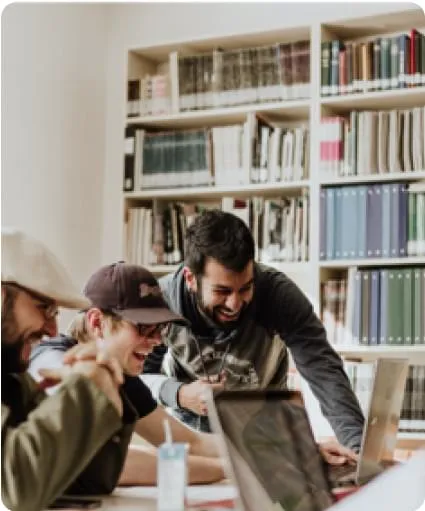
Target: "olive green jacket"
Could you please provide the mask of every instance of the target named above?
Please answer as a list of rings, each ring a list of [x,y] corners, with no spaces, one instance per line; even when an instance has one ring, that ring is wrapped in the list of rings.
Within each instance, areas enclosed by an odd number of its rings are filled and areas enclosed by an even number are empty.
[[[4,505],[12,511],[36,511],[44,509],[54,500],[65,492],[83,494],[108,493],[115,487],[122,469],[134,423],[124,425],[116,410],[104,393],[85,377],[78,375],[71,375],[54,395],[48,397],[27,372],[19,375],[2,375],[2,440],[1,444],[2,470],[2,500]]]

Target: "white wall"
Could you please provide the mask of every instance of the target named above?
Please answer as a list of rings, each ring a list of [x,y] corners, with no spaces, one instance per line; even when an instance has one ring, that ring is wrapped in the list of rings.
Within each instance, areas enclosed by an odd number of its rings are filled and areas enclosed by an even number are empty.
[[[103,216],[103,227],[102,260],[106,262],[122,257],[122,204],[121,197],[122,181],[123,135],[123,120],[125,115],[126,73],[126,57],[128,49],[196,39],[209,38],[234,34],[277,29],[292,26],[301,26],[316,22],[358,17],[407,9],[415,5],[411,3],[282,3],[166,3],[123,4],[114,4],[110,6],[108,46],[107,87],[105,194],[108,198],[104,205]]]
[[[47,243],[61,258],[81,286],[89,275],[100,263],[103,200],[106,61],[106,9],[104,5],[86,4],[15,4],[8,5],[2,15],[2,225],[16,225]]]

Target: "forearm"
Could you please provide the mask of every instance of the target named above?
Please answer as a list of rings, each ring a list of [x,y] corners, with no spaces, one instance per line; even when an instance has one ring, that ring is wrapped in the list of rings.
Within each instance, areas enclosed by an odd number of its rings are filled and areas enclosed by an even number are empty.
[[[179,407],[178,404],[178,392],[183,383],[176,380],[160,374],[143,374],[139,377],[151,391],[155,399],[161,404],[174,409]]]
[[[156,448],[149,446],[136,446],[132,445],[129,449],[123,471],[118,482],[118,486],[147,485],[157,485],[157,452]],[[188,458],[188,484],[203,484],[218,481],[224,478],[224,473],[221,460],[216,458],[211,458],[189,455]]]
[[[103,444],[121,426],[121,419],[105,395],[90,382],[81,377],[72,376],[54,396],[47,398],[29,415],[27,420],[16,428],[7,428],[7,416],[3,416],[2,406],[2,496],[4,504],[10,509],[22,511],[45,508],[66,489],[85,467]]]
[[[211,457],[215,458],[219,457],[218,440],[216,434],[198,432],[196,435],[197,439],[192,442],[190,453],[194,455],[201,456]]]
[[[324,348],[317,352],[316,358],[298,366],[301,374],[308,383],[319,402],[323,414],[329,421],[339,441],[344,445],[358,451],[360,447],[364,418],[357,399],[351,387],[348,379],[343,369],[342,362],[329,346],[329,350]]]

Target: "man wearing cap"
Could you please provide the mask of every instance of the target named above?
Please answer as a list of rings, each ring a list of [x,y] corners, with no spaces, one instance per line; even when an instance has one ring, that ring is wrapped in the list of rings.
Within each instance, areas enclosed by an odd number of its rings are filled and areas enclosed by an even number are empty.
[[[120,262],[102,267],[89,278],[83,292],[93,305],[78,313],[69,327],[69,336],[63,336],[40,343],[32,350],[30,371],[35,378],[40,367],[61,368],[67,350],[94,340],[107,348],[109,353],[115,356],[123,368],[125,376],[122,390],[139,417],[134,431],[156,447],[164,441],[164,419],[169,421],[174,441],[189,444],[189,482],[194,483],[215,481],[224,478],[222,464],[218,457],[215,439],[212,435],[195,432],[167,414],[163,407],[157,405],[149,390],[138,376],[142,372],[144,361],[172,324],[187,324],[186,320],[171,311],[163,299],[158,283],[153,275],[143,267]],[[129,449],[125,465],[119,481],[120,484],[156,484],[156,449],[134,446]],[[78,493],[101,493],[99,487],[86,484]],[[109,492],[116,483],[116,478],[104,476]],[[124,400],[124,416],[128,403]]]
[[[71,308],[87,308],[91,303],[78,292],[61,263],[43,244],[17,230],[2,228],[2,325],[1,330],[2,400],[2,501],[9,509],[22,511],[43,509],[66,490],[79,476],[95,455],[99,455],[108,439],[123,430],[123,404],[118,390],[122,380],[122,371],[116,359],[105,351],[100,352],[93,344],[77,348],[67,354],[64,367],[53,375],[50,371],[42,371],[43,378],[40,386],[27,372],[31,346],[50,330],[59,306]],[[50,398],[43,390],[53,380],[62,382],[60,391]]]

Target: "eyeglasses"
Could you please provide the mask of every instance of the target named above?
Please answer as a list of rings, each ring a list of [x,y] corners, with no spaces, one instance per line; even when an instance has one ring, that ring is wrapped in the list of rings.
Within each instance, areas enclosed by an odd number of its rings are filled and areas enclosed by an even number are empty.
[[[17,284],[13,284],[13,286],[29,295],[34,302],[35,307],[42,313],[46,321],[49,321],[53,319],[58,315],[59,311],[57,306],[55,302],[35,292]]]
[[[141,337],[155,337],[159,336],[162,338],[167,336],[169,332],[171,327],[171,323],[158,323],[160,324],[152,325],[138,324],[137,327],[138,332]]]

